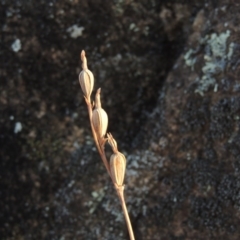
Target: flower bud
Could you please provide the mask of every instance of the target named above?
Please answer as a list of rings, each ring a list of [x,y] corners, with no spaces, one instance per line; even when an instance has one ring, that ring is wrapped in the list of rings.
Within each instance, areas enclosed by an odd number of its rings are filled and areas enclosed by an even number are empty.
[[[124,155],[122,153],[118,152],[113,154],[112,153],[110,160],[110,172],[113,180],[118,186],[122,186],[123,184],[125,174],[126,164],[126,159]]]
[[[100,139],[101,138],[106,134],[108,123],[108,117],[106,112],[101,108],[97,108],[93,110],[92,121],[95,131]]]
[[[79,75],[79,82],[82,90],[86,98],[89,98],[92,92],[94,83],[94,77],[91,71],[87,69],[85,69],[81,71]]]

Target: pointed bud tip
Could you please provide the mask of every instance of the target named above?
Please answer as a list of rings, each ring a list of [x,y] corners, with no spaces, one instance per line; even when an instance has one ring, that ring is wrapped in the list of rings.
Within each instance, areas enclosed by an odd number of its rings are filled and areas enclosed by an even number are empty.
[[[96,93],[95,98],[96,108],[101,108],[101,98],[100,100],[101,94],[100,95],[101,91],[101,88],[99,88]]]
[[[80,56],[81,60],[83,61],[85,57],[85,52],[86,51],[82,50]]]
[[[118,151],[117,146],[117,142],[116,141],[113,137],[111,133],[108,133],[107,136],[109,145],[111,146],[114,153],[117,153]]]

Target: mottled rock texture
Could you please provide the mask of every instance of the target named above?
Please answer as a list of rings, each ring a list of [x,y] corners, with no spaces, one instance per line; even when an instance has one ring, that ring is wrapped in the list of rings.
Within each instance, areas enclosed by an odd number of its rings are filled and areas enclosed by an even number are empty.
[[[240,63],[240,4],[236,1],[160,1],[112,1],[66,1],[0,1],[0,55],[1,61],[0,72],[0,235],[3,240],[38,239],[86,239],[113,240],[129,239],[117,197],[93,144],[85,105],[77,78],[80,70],[79,53],[84,48],[87,54],[89,67],[95,75],[95,88],[102,87],[102,103],[109,116],[109,129],[117,139],[119,147],[127,156],[126,199],[137,240],[184,239],[240,239],[240,207]]]

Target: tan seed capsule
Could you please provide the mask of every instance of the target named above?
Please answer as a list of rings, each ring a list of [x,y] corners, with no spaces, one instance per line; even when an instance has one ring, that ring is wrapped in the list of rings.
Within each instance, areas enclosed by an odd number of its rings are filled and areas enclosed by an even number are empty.
[[[124,155],[122,153],[118,152],[113,154],[112,155],[110,159],[110,172],[113,180],[118,186],[122,186],[123,184],[125,174],[126,164],[126,159]]]
[[[83,70],[82,70],[79,75],[79,82],[82,90],[85,96],[85,97],[89,98],[92,92],[94,83],[94,77],[91,71],[87,69]]]
[[[106,134],[108,123],[108,117],[106,112],[101,108],[97,108],[93,110],[92,120],[94,128],[98,136],[98,137],[102,138]]]

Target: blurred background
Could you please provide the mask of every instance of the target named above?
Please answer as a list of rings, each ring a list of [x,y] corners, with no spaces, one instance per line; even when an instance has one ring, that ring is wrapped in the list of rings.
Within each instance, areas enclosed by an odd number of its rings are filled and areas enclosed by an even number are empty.
[[[85,104],[78,80],[81,65],[79,57],[82,48],[86,51],[88,66],[95,76],[94,93],[100,86],[102,90],[102,104],[109,117],[109,130],[116,139],[120,150],[126,154],[128,161],[126,181],[126,199],[137,239],[238,239],[239,208],[240,180],[236,177],[239,152],[238,145],[230,145],[239,141],[238,125],[239,103],[238,88],[234,88],[239,72],[239,44],[236,15],[239,4],[235,2],[198,0],[191,1],[119,0],[112,1],[96,0],[83,1],[79,0],[40,1],[30,0],[0,0],[0,24],[1,28],[0,51],[0,239],[8,240],[33,239],[128,239],[128,234],[117,197],[93,143]],[[207,88],[201,71],[208,48],[213,55],[212,45],[206,37],[215,32],[219,35],[222,31],[228,39],[226,50],[215,64],[222,67],[221,73],[208,69],[208,83]],[[226,159],[227,153],[218,155],[225,146],[228,142],[232,151],[229,163]],[[216,89],[224,94],[224,99],[212,96]],[[217,40],[220,51],[223,47],[222,38]],[[227,27],[231,27],[233,35],[228,34]],[[203,90],[210,93],[202,95]],[[214,129],[220,123],[221,128]],[[223,165],[222,155],[226,161]],[[219,175],[220,169],[225,173]],[[220,139],[216,144],[215,137]],[[196,84],[202,87],[200,91]]]

